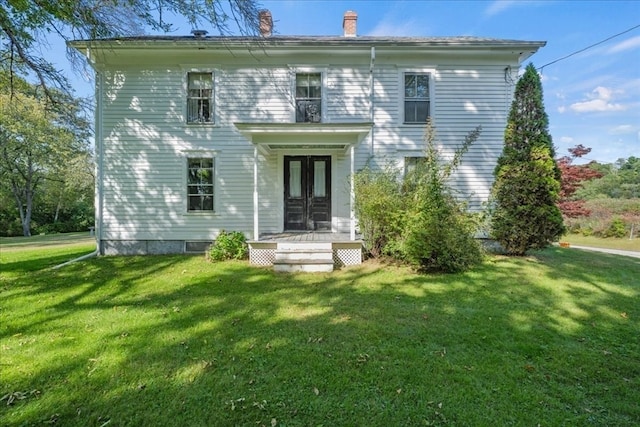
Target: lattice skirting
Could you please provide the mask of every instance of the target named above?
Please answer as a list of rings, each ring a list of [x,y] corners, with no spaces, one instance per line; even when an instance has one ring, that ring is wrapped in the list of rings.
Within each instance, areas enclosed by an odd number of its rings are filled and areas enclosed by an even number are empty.
[[[264,248],[256,249],[252,248],[250,251],[250,263],[253,265],[265,266],[269,266],[273,265],[275,258],[276,249],[272,248],[262,249]]]
[[[334,262],[337,267],[352,265],[359,265],[362,261],[362,252],[360,244],[348,243],[341,243],[333,243],[333,258]],[[252,265],[263,266],[270,266],[274,264],[277,247],[277,243],[270,243],[254,242],[250,244],[249,258]]]
[[[336,266],[359,265],[362,261],[362,252],[361,248],[337,248],[333,247],[333,256],[334,262]]]

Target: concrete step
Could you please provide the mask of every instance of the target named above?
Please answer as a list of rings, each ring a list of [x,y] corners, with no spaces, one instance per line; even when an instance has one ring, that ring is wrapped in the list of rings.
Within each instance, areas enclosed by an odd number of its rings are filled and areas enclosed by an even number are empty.
[[[332,242],[311,242],[277,242],[277,250],[287,251],[296,250],[304,251],[305,250],[332,250]]]
[[[278,249],[275,253],[275,261],[298,260],[324,260],[328,262],[333,262],[333,250],[318,249],[318,250],[309,249],[301,250],[282,250]]]
[[[333,259],[329,260],[319,259],[315,260],[311,259],[290,259],[280,260],[276,259],[273,264],[274,271],[279,272],[332,272],[334,268],[334,264]]]

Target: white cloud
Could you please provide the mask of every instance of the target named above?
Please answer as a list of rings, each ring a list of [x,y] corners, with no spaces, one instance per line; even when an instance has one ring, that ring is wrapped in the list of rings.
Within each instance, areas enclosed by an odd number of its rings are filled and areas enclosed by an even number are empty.
[[[630,125],[620,125],[610,129],[609,132],[611,134],[633,134],[636,130],[637,127]]]
[[[640,48],[640,36],[637,36],[630,38],[619,43],[615,45],[608,50],[608,53],[618,53],[624,51]]]
[[[484,15],[490,17],[498,14],[516,5],[518,2],[511,0],[496,0],[490,4],[485,10]]]
[[[615,93],[612,89],[600,86],[599,86],[587,95],[588,100],[575,103],[570,105],[571,110],[578,113],[595,112],[618,111],[622,111],[626,109],[624,105],[612,102],[614,93]]]
[[[573,142],[575,138],[567,136],[563,136],[561,137],[560,138],[560,142],[567,144],[569,144]]]
[[[418,34],[422,34],[424,31],[424,25],[413,20],[401,22],[394,22],[390,20],[383,20],[376,25],[367,35],[370,36],[393,36],[397,37],[410,36],[414,36]]]

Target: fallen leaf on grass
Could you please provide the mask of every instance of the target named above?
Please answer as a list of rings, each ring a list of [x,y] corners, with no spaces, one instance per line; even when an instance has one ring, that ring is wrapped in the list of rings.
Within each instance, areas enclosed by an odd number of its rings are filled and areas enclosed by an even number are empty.
[[[357,358],[357,363],[359,364],[367,363],[370,357],[368,354],[364,353],[365,354],[359,354]]]
[[[271,426],[274,427],[277,425],[277,420],[274,418],[272,418],[271,421]]]
[[[628,317],[627,313],[626,312],[622,312],[621,314],[620,312],[620,316],[623,318],[627,319]]]
[[[13,404],[17,400],[23,400],[31,396],[36,396],[40,394],[40,390],[33,390],[29,392],[27,391],[21,392],[17,391],[5,394],[4,396],[0,397],[0,401],[7,401],[6,405],[9,406]]]
[[[313,390],[314,394],[317,396],[319,395],[319,391],[317,387],[314,387]]]

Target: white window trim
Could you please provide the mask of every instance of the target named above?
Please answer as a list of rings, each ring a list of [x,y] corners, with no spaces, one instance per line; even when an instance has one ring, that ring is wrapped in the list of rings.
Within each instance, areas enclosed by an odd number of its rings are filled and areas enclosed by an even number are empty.
[[[434,106],[436,105],[435,92],[435,80],[436,68],[404,68],[399,70],[398,79],[398,97],[399,125],[409,127],[423,126],[427,123],[405,123],[405,111],[404,104],[405,100],[404,89],[404,78],[406,73],[429,74],[429,116],[433,122],[434,118]]]
[[[218,89],[219,85],[218,78],[218,69],[207,67],[198,67],[182,66],[182,107],[182,123],[188,127],[214,127],[219,126],[219,119],[217,106],[218,104]],[[202,123],[188,122],[187,103],[188,105],[188,77],[189,73],[211,73],[212,77],[213,92],[211,112],[212,122]]]
[[[298,123],[296,120],[296,75],[300,73],[308,74],[319,73],[321,76],[321,118],[320,123],[327,123],[327,78],[328,66],[313,66],[315,67],[290,65],[290,92],[291,96],[290,101],[291,107],[291,123]]]
[[[220,215],[219,210],[219,190],[220,186],[219,173],[218,169],[220,164],[218,160],[219,158],[220,152],[216,150],[185,150],[181,152],[182,160],[181,158],[182,167],[181,165],[182,175],[181,185],[182,211],[183,215],[192,216],[216,216]],[[188,170],[188,160],[191,158],[212,158],[214,171],[213,182],[213,211],[189,211],[188,206],[188,184],[187,180]]]

